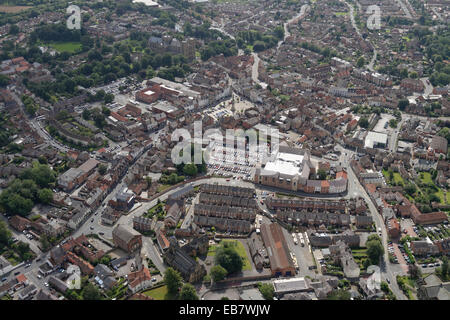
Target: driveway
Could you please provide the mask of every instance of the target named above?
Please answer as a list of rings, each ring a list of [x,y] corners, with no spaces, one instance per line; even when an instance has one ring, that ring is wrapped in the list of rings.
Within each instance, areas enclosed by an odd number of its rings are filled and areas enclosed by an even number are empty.
[[[396,256],[401,267],[404,272],[408,272],[408,265],[402,254],[402,253],[397,243],[393,243],[393,247],[395,256]]]

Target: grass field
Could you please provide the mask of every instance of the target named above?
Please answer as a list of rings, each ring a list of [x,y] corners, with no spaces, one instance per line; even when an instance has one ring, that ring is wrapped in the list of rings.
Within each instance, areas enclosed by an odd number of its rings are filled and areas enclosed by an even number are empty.
[[[234,243],[234,244],[236,251],[243,260],[244,264],[243,265],[243,271],[252,269],[251,264],[248,257],[244,246],[240,241],[236,240],[230,240],[226,239],[228,240],[222,240],[219,244],[219,245],[209,247],[207,255],[210,256],[215,256],[216,251],[220,245],[221,246],[224,242],[230,243]]]
[[[431,179],[431,174],[428,172],[420,172],[419,175],[421,182],[426,183],[428,183],[433,184],[432,177]]]
[[[167,189],[171,187],[171,185],[167,184],[161,184],[163,185],[159,185],[157,188],[157,192],[159,193],[162,192]]]
[[[161,287],[153,289],[144,292],[142,293],[150,297],[151,297],[156,300],[166,300],[164,299],[168,298],[168,293],[167,286],[161,286]]]
[[[75,53],[81,50],[82,46],[81,43],[77,42],[54,42],[45,44],[46,45],[58,51],[58,52],[62,52]]]
[[[393,172],[393,180],[392,182],[396,182],[394,183],[398,184],[400,183],[405,184],[404,180],[398,172]],[[389,179],[389,174],[387,170],[382,170],[383,174],[387,182],[390,182]]]

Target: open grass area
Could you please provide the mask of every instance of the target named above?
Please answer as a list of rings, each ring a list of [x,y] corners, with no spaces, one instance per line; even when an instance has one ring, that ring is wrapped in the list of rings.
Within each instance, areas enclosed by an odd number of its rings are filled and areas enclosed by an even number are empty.
[[[156,300],[169,300],[168,289],[167,291],[167,286],[163,286],[143,292],[143,294],[147,295],[147,296],[151,297]]]
[[[432,178],[430,173],[428,172],[421,172],[419,173],[419,177],[421,181],[421,182],[426,183],[434,184],[433,183]]]
[[[50,43],[44,44],[56,50],[61,53],[62,52],[75,53],[81,50],[82,46],[81,43],[77,42],[52,42]]]
[[[226,239],[227,240],[222,240],[218,245],[212,246],[209,247],[207,255],[210,256],[215,256],[217,250],[224,242],[229,243],[233,243],[234,247],[239,255],[243,260],[243,271],[250,270],[252,269],[250,261],[248,257],[244,246],[240,241],[236,240],[232,240]]]
[[[171,187],[171,185],[167,184],[162,184],[157,187],[157,191],[158,193],[162,192]]]
[[[391,184],[393,183],[397,185],[399,184],[403,184],[404,186],[405,182],[404,180],[398,172],[393,172],[393,178],[391,182],[388,170],[383,169],[382,172],[387,182]]]
[[[442,189],[438,189],[440,190],[434,194],[440,198],[440,203],[443,203],[443,205],[446,201],[444,193]]]

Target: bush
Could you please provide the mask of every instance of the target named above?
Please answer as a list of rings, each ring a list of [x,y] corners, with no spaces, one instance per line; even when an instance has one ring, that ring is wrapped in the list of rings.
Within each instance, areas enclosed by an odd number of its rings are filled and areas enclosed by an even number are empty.
[[[259,282],[258,284],[258,288],[261,293],[266,300],[273,300],[274,292],[274,288],[272,284],[270,283],[263,283]]]

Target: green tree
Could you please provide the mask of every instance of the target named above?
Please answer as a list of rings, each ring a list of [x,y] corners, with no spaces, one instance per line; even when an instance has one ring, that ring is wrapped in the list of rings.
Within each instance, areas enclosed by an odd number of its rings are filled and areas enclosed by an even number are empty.
[[[107,166],[104,164],[100,164],[98,168],[98,170],[101,175],[105,175],[107,171]]]
[[[44,189],[40,189],[38,192],[38,198],[41,203],[46,204],[50,204],[53,199],[53,193],[51,189],[45,188]]]
[[[366,244],[367,248],[367,254],[372,264],[379,264],[380,257],[384,254],[384,249],[380,238],[376,235],[372,235],[368,237],[368,240]]]
[[[9,30],[9,34],[14,35],[18,34],[20,31],[19,27],[17,25],[13,24],[14,25],[11,25]]]
[[[359,121],[358,123],[361,128],[368,128],[369,124],[368,119],[366,117],[362,117]]]
[[[421,272],[418,266],[414,264],[409,264],[408,267],[408,273],[411,279],[417,279],[421,276]]]
[[[168,267],[164,275],[164,281],[167,286],[169,294],[177,294],[182,284],[182,280],[181,276],[179,272],[170,267]]]
[[[2,247],[7,246],[12,235],[11,231],[9,230],[5,222],[1,220],[0,221],[0,251]]]
[[[199,300],[197,293],[193,285],[187,283],[183,285],[183,286],[180,293],[180,300]]]
[[[215,282],[223,280],[226,276],[227,274],[227,270],[221,266],[219,265],[217,265],[212,268],[211,269],[210,273],[213,280]]]
[[[409,104],[409,101],[405,99],[403,99],[399,101],[398,104],[398,108],[402,111],[404,111]]]
[[[82,113],[82,115],[83,119],[87,121],[88,120],[91,118],[91,113],[89,109],[84,109]]]
[[[197,167],[196,165],[192,163],[188,163],[183,166],[183,173],[189,176],[195,176],[198,172]]]
[[[357,66],[358,68],[362,68],[364,66],[365,62],[365,60],[363,56],[359,57],[361,58],[358,58],[357,62]]]
[[[243,262],[241,258],[234,248],[229,245],[225,244],[224,246],[218,249],[216,253],[215,260],[216,265],[220,265],[227,270],[228,274],[230,274],[241,271],[243,266]]]
[[[258,288],[262,295],[266,300],[273,300],[274,292],[274,288],[272,284],[270,283],[260,283],[262,282],[258,283]]]
[[[449,264],[447,256],[443,256],[442,261],[441,274],[443,279],[445,280],[449,274]]]
[[[96,286],[89,282],[83,289],[82,292],[82,296],[84,300],[102,300],[103,298],[102,294],[101,293]]]
[[[318,173],[319,180],[326,180],[327,174],[325,170],[321,169],[320,170],[319,168]]]
[[[350,294],[348,291],[342,289],[338,289],[331,292],[328,296],[328,300],[350,300],[351,295]]]

